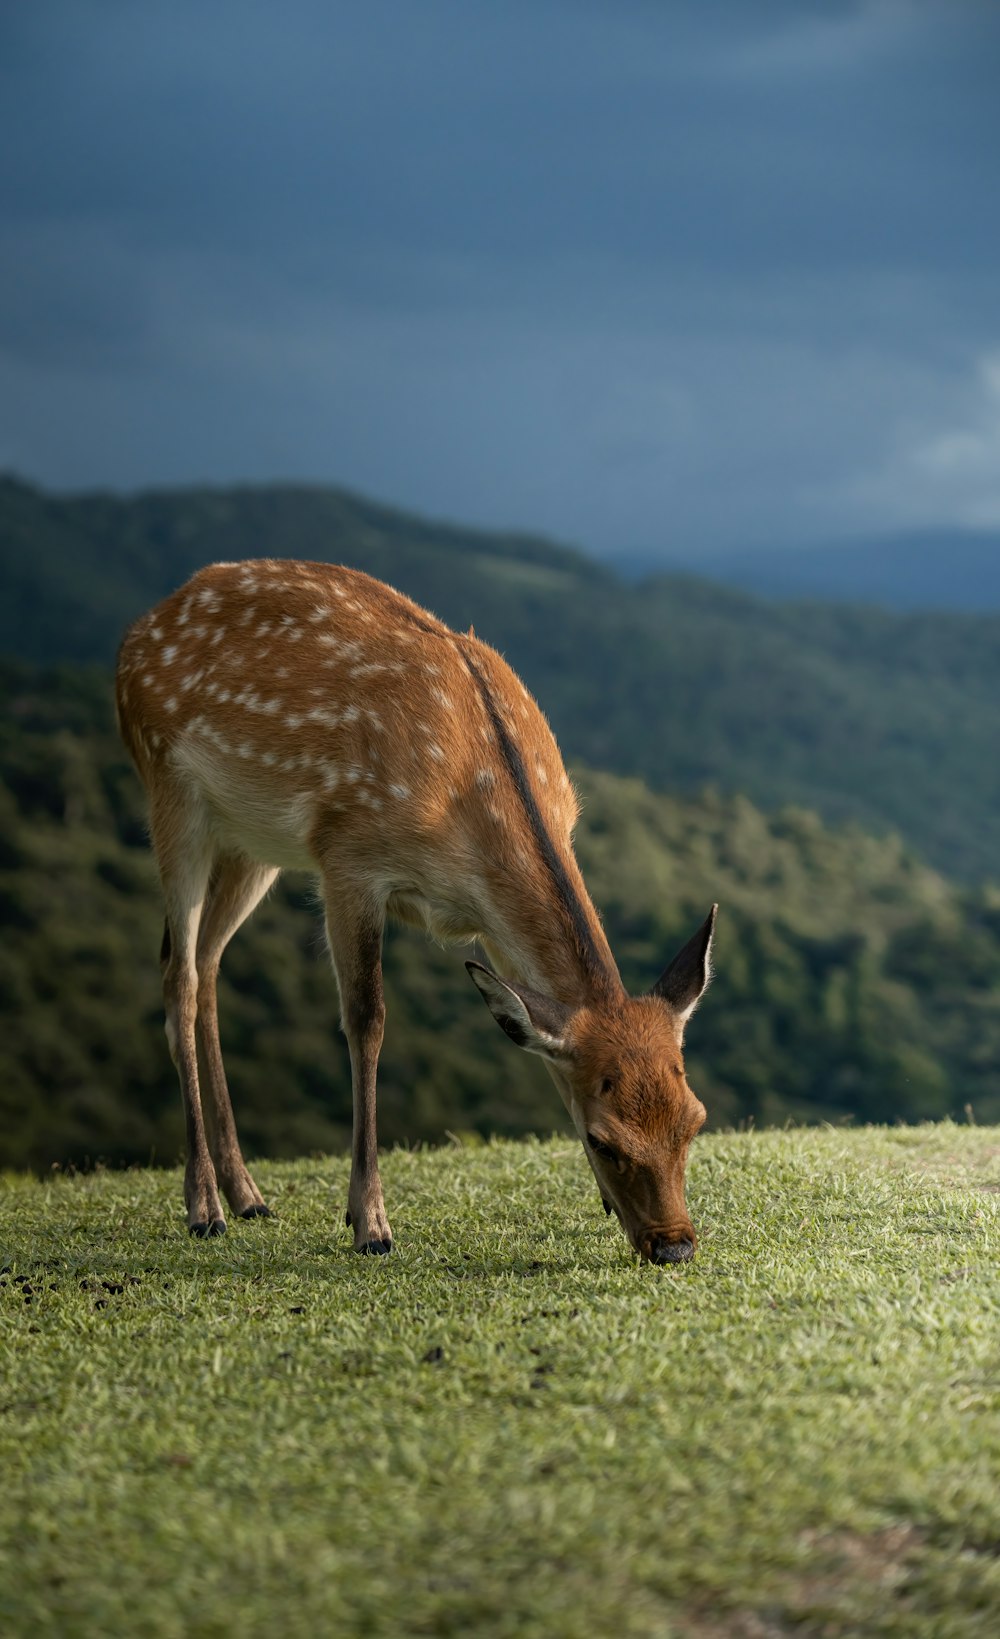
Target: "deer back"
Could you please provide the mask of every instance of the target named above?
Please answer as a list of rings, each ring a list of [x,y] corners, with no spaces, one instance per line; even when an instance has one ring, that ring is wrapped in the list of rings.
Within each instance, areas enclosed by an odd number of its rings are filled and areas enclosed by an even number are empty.
[[[607,966],[611,956],[576,865],[571,841],[578,805],[548,722],[518,677],[494,650],[471,635],[460,635],[387,586],[357,571],[320,564],[263,560],[207,567],[128,630],[118,659],[117,702],[121,731],[150,794],[163,802],[198,803],[216,844],[282,866],[349,871],[394,912],[445,937],[485,936],[528,979],[547,982],[571,945],[576,966]]]

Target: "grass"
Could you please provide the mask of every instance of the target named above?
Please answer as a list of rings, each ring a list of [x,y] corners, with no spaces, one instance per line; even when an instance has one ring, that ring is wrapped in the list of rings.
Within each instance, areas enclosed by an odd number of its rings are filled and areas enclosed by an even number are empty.
[[[699,1139],[691,1167],[688,1199],[703,1240],[691,1268],[640,1268],[602,1209],[577,1148],[563,1140],[386,1155],[382,1174],[399,1251],[388,1261],[347,1252],[344,1160],[260,1165],[256,1174],[279,1216],[232,1226],[224,1240],[195,1244],[184,1234],[178,1174],[139,1172],[4,1182],[0,1208],[0,1594],[0,1631],[7,1635],[342,1635],[695,1636],[992,1635],[1000,1605],[1000,1133],[948,1125],[915,1129],[767,1133]]]

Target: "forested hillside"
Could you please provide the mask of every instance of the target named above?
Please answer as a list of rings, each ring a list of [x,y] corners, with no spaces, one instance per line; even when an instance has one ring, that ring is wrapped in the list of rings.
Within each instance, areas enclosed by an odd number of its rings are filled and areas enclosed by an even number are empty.
[[[659,792],[696,794],[711,784],[724,793],[743,792],[769,813],[790,803],[816,809],[830,821],[854,820],[872,833],[894,829],[949,876],[970,881],[1000,876],[1000,761],[996,745],[1000,700],[1000,617],[929,614],[897,615],[845,606],[769,604],[706,582],[669,575],[632,587],[579,553],[527,538],[489,535],[427,523],[330,489],[286,488],[168,492],[123,500],[105,496],[59,499],[10,480],[0,484],[0,651],[38,661],[109,662],[127,621],[207,560],[279,555],[346,561],[393,582],[459,627],[472,624],[521,671],[551,718],[566,754],[592,766],[639,777]]]
[[[745,1119],[914,1119],[973,1110],[979,1121],[1000,1118],[1000,891],[958,889],[920,863],[897,838],[873,839],[854,828],[829,829],[811,814],[791,809],[767,817],[742,796],[665,797],[637,782],[577,768],[585,804],[578,851],[628,981],[636,989],[647,986],[714,899],[721,901],[716,980],[689,1032],[689,1071],[717,1126]],[[43,1167],[68,1160],[173,1161],[181,1145],[180,1106],[163,1036],[157,960],[161,913],[137,784],[114,732],[106,670],[2,665],[0,841],[0,1165]],[[308,886],[290,878],[229,947],[221,990],[222,1031],[247,1151],[289,1156],[342,1147],[349,1137],[350,1095],[346,1048],[337,1032],[335,991]],[[440,1138],[445,1130],[516,1134],[560,1125],[561,1106],[541,1065],[512,1047],[492,1023],[464,973],[460,955],[398,931],[388,945],[388,1028],[381,1073],[380,1126],[385,1141]]]

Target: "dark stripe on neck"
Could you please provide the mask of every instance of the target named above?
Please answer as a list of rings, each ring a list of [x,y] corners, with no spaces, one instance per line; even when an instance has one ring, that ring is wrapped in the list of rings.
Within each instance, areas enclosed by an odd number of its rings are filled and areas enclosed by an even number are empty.
[[[570,930],[573,944],[582,966],[590,978],[603,988],[621,989],[621,983],[617,971],[598,947],[588,917],[548,831],[534,795],[520,751],[501,716],[489,686],[478,665],[459,639],[457,646],[478,688],[505,762],[521,801],[543,862],[548,871]]]

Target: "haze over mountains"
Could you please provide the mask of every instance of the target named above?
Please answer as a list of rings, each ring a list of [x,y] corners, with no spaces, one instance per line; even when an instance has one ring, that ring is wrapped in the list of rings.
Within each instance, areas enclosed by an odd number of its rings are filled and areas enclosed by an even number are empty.
[[[942,529],[792,548],[760,548],[701,560],[704,574],[761,595],[782,598],[811,598],[873,604],[901,610],[932,609],[991,611],[1000,609],[1000,531]]]

